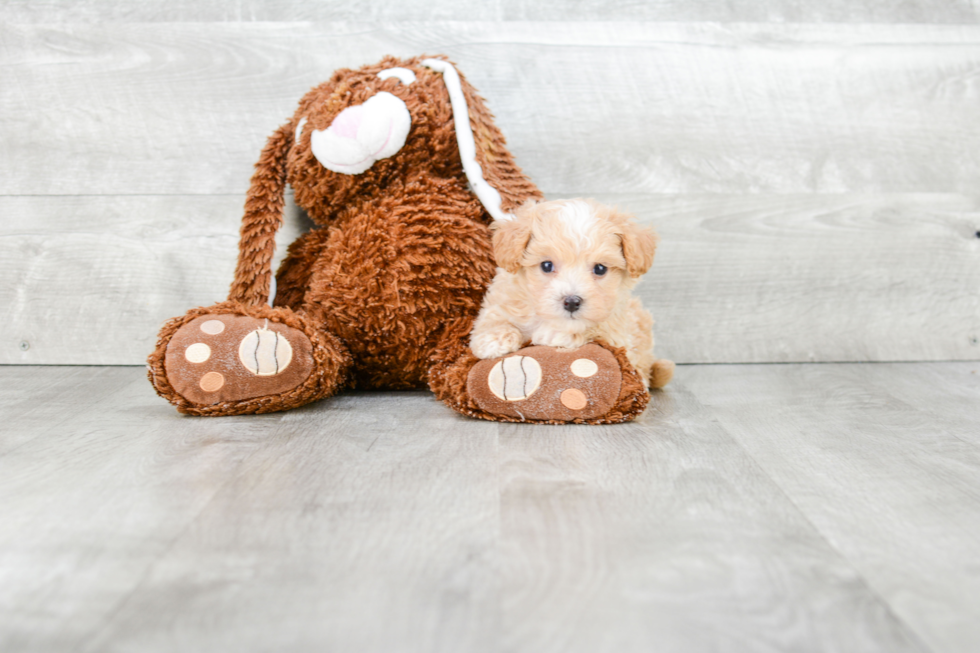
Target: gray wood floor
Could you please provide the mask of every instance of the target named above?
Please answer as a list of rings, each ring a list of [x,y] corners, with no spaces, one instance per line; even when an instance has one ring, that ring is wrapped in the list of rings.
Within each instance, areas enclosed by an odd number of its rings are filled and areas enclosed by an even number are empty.
[[[284,414],[208,419],[181,417],[153,394],[141,368],[5,366],[0,375],[0,651],[17,651],[667,651],[978,651],[980,639],[980,363],[947,363],[685,366],[637,423],[606,427],[539,427],[481,422],[458,417],[425,392],[349,394]]]

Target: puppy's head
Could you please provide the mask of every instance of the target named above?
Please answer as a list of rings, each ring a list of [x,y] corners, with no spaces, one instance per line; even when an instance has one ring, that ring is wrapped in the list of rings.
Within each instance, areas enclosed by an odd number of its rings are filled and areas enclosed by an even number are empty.
[[[560,200],[540,203],[529,202],[516,211],[516,220],[494,222],[493,246],[497,264],[517,276],[534,303],[536,315],[541,318],[561,321],[570,329],[583,330],[606,319],[639,277],[650,268],[658,239],[652,230],[637,225],[631,216],[590,200]]]

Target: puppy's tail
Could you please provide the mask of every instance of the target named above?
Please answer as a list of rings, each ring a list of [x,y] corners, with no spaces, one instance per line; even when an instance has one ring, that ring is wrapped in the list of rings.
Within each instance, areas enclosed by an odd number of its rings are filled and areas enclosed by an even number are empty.
[[[276,244],[275,235],[282,223],[286,182],[286,164],[293,137],[293,125],[286,123],[271,136],[263,149],[247,193],[240,235],[238,263],[228,299],[249,305],[256,305],[272,301],[275,292],[270,292],[272,276],[271,266]]]
[[[673,376],[676,364],[672,361],[664,359],[659,359],[655,361],[650,370],[650,387],[655,389],[664,387],[669,383]]]

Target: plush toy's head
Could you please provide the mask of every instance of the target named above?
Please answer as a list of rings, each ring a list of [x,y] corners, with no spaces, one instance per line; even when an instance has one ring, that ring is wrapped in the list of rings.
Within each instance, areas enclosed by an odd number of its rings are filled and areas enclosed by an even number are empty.
[[[238,266],[229,299],[258,304],[268,298],[275,233],[281,222],[286,181],[293,187],[296,201],[320,225],[329,224],[339,213],[381,194],[402,192],[415,178],[428,177],[456,180],[469,186],[484,207],[483,220],[504,219],[528,198],[541,198],[541,194],[517,167],[483,100],[444,56],[407,58],[385,57],[381,62],[354,70],[342,69],[303,97],[292,120],[278,129],[270,138],[256,166],[246,202]]]
[[[452,177],[474,176],[463,164],[467,156],[479,165],[478,175],[495,187],[493,182],[506,187],[504,169],[513,166],[503,140],[482,100],[445,58],[396,59],[388,56],[379,63],[354,70],[338,70],[329,81],[312,89],[302,100],[290,124],[295,133],[288,159],[288,179],[297,201],[317,223],[326,223],[341,204],[355,197],[373,194],[421,175]],[[512,201],[509,206],[507,188],[498,188],[501,197],[494,198],[487,208],[491,215],[498,210],[505,212],[517,207]],[[454,118],[454,105],[452,91],[458,91],[470,119],[460,125]],[[467,137],[472,123],[474,152],[463,153],[457,145],[457,129]]]

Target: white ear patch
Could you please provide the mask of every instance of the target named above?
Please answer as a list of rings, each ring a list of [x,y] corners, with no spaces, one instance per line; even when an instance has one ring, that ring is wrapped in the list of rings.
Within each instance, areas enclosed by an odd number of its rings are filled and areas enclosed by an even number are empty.
[[[311,149],[317,160],[326,168],[332,171],[345,174],[358,174],[367,170],[378,160],[390,157],[399,151],[404,144],[411,126],[411,117],[406,105],[401,99],[387,92],[379,92],[363,104],[346,108],[338,115],[326,130],[314,130],[311,136]]]
[[[416,79],[414,72],[408,69],[400,67],[395,67],[384,70],[378,73],[378,77],[383,80],[393,77],[398,78],[403,84],[408,85],[412,84]]]

